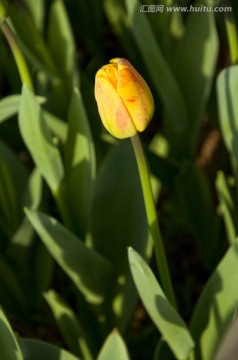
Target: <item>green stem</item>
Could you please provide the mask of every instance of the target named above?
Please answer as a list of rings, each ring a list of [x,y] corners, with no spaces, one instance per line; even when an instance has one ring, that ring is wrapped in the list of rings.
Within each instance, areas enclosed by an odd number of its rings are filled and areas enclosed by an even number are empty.
[[[131,137],[131,139],[138,167],[142,189],[144,200],[148,223],[151,235],[153,239],[154,243],[154,247],[157,265],[161,281],[162,286],[169,301],[176,307],[176,302],[171,280],[168,266],[164,248],[161,234],[157,217],[155,205],[153,197],[152,189],[147,164],[142,147],[139,136],[136,134],[135,136]]]
[[[24,83],[32,90],[33,90],[33,86],[30,74],[25,60],[21,50],[17,42],[14,34],[6,20],[1,23],[1,28],[8,42],[11,49],[18,68],[18,69],[22,83]]]

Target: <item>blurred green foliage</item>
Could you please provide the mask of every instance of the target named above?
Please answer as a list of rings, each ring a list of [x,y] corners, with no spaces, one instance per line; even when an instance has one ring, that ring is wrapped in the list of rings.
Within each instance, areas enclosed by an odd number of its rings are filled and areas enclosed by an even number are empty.
[[[74,360],[178,359],[211,360],[216,358],[216,351],[235,317],[238,300],[237,280],[238,268],[237,234],[238,230],[237,186],[238,182],[238,10],[236,1],[144,0],[87,0],[8,0],[8,19],[1,24],[0,43],[0,303],[0,356],[2,360]],[[178,304],[177,310],[166,299],[154,264],[153,249],[146,217],[138,172],[130,140],[115,140],[102,128],[94,97],[94,77],[97,69],[115,57],[126,57],[150,84],[155,102],[155,115],[146,131],[141,135],[150,170],[155,200]],[[17,65],[4,32],[5,25],[12,31],[29,70],[35,91],[22,83]],[[219,11],[182,11],[177,5],[195,9],[219,7]],[[156,11],[158,5],[164,6],[163,11]],[[177,10],[169,11],[168,6],[175,6]]]

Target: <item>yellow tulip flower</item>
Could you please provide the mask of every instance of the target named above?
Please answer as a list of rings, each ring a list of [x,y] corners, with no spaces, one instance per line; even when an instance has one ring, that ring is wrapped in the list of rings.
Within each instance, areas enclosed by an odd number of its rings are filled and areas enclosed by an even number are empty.
[[[152,118],[154,111],[154,101],[150,89],[145,81],[128,60],[121,58],[117,58],[110,60],[110,63],[100,68],[96,74],[95,83],[95,96],[97,103],[100,116],[105,127],[109,133],[117,138],[125,138],[134,136],[138,131],[140,132],[144,130]]]

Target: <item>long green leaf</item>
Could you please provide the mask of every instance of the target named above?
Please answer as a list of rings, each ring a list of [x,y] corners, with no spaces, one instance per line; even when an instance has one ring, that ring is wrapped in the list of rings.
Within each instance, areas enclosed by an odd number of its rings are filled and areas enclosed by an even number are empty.
[[[210,263],[210,255],[213,243],[210,240],[213,234],[213,223],[214,219],[213,208],[213,201],[209,182],[202,171],[192,163],[186,161],[182,165],[176,177],[175,176],[174,186],[179,203],[188,225],[187,225],[197,238],[199,247],[202,253],[204,262],[205,262],[209,268]]]
[[[113,264],[111,285],[108,297],[107,311],[112,307],[115,318],[114,325],[118,327],[123,332],[132,314],[138,296],[134,287],[129,268],[127,258],[126,247],[131,246],[137,249],[146,257],[151,256],[151,243],[149,239],[148,227],[136,162],[130,140],[125,140],[118,143],[103,163],[97,178],[92,206],[91,223],[92,242],[94,247]],[[109,313],[110,322],[113,314]]]
[[[6,120],[16,114],[17,114],[19,108],[20,100],[20,95],[10,95],[0,100],[0,123]]]
[[[87,116],[81,96],[78,90],[74,89],[69,109],[68,120],[68,129],[67,140],[65,146],[65,179],[62,185],[60,194],[61,200],[61,211],[68,226],[81,237],[84,238],[87,230],[88,220],[91,204],[93,187],[95,179],[95,153]]]
[[[41,174],[54,194],[56,194],[58,190],[64,174],[63,167],[59,151],[54,144],[50,133],[47,127],[43,114],[40,107],[31,91],[23,84],[22,96],[19,113],[19,124],[22,137],[31,154]]]
[[[0,100],[0,123],[17,114],[19,109],[21,97],[20,95],[10,95]],[[37,96],[37,100],[38,100],[40,104],[43,103],[44,103],[45,99],[44,97]]]
[[[0,141],[0,226],[8,236],[13,234],[22,219],[23,215],[21,206],[22,196],[27,180],[27,172],[23,165],[17,158],[7,145]]]
[[[52,311],[60,330],[65,342],[67,346],[73,353],[78,355],[78,356],[88,360],[93,360],[93,356],[90,349],[85,336],[84,330],[78,320],[75,314],[63,298],[58,295],[55,291],[50,290],[43,294]]]
[[[236,28],[238,28],[238,5],[236,0],[231,0],[232,12],[233,12],[232,14],[234,17],[236,25]],[[227,15],[229,16],[229,12]]]
[[[16,315],[24,318],[28,318],[29,316],[28,298],[26,298],[24,288],[23,290],[22,284],[19,280],[19,275],[14,267],[11,262],[6,259],[6,256],[1,256],[0,259],[0,301],[2,306],[9,312]]]
[[[238,282],[238,241],[236,241],[230,248],[213,273],[206,285],[199,299],[194,312],[191,323],[191,329],[196,345],[194,359],[199,360],[209,360],[213,359],[219,344],[229,326],[237,310],[238,298],[237,284]]]
[[[16,338],[6,317],[0,308],[0,354],[1,360],[24,360]]]
[[[49,112],[44,110],[43,112],[44,116],[47,126],[52,134],[54,135],[54,137],[64,144],[66,140],[67,136],[67,124],[62,120],[60,118]]]
[[[10,8],[10,15],[11,21],[22,44],[28,56],[31,60],[33,64],[39,68],[44,70],[51,75],[55,76],[56,70],[49,50],[46,45],[42,35],[36,26],[35,19],[33,19],[32,15],[26,7],[21,6],[17,6],[13,3]]]
[[[24,360],[60,360],[80,360],[80,359],[67,351],[60,348],[39,340],[24,339],[20,339],[19,342],[24,358]]]
[[[97,360],[129,360],[130,358],[125,344],[122,338],[117,330],[113,330],[109,335],[103,345],[97,358]]]
[[[37,211],[26,210],[26,213],[30,221],[52,256],[71,279],[79,290],[83,293],[88,301],[94,303],[100,303],[104,300],[108,278],[110,271],[110,266],[108,261],[93,250],[87,247],[77,238],[65,228],[55,219]]]
[[[167,11],[157,12],[156,18],[153,12],[147,12],[147,18],[148,18],[152,28],[154,36],[155,36],[163,52],[170,61],[171,49],[173,45],[173,36],[178,37],[183,30],[182,24],[177,21],[180,28],[177,30],[174,25],[173,20],[174,17],[178,18],[182,17],[182,13],[171,12]],[[173,0],[160,0],[159,5],[166,7],[172,5]],[[153,0],[145,0],[142,5],[146,4],[150,6],[154,4]]]
[[[238,65],[234,65],[222,70],[218,77],[217,82],[218,106],[219,113],[219,117],[223,138],[227,148],[237,163],[238,161],[238,108],[237,99],[238,77]]]
[[[210,12],[191,12],[188,17],[185,29],[185,33],[176,50],[175,55],[173,60],[175,65],[174,70],[184,97],[189,116],[189,125],[187,129],[187,136],[189,140],[189,155],[194,157],[197,145],[197,139],[201,126],[211,87],[216,65],[218,52],[218,39],[215,22],[214,13]],[[213,1],[209,0],[200,0],[195,2],[194,6],[198,8],[202,6],[212,6]]]
[[[37,209],[41,203],[43,190],[42,178],[37,168],[34,168],[31,174],[28,179],[28,182],[23,195],[22,206],[28,206],[32,209]]]
[[[26,0],[27,6],[28,6],[32,16],[34,22],[38,30],[43,30],[42,28],[44,24],[45,16],[44,18],[45,12],[45,2],[41,0],[36,0],[33,2],[30,0]]]
[[[26,304],[28,315],[31,316],[31,310],[35,308],[39,301],[42,297],[42,293],[48,286],[52,276],[53,264],[53,260],[43,244],[37,239],[36,241],[34,230],[26,215],[23,220],[11,238],[8,245],[7,254],[11,264],[12,270],[18,281],[23,293],[28,293],[27,297],[23,295],[23,299]],[[43,186],[42,178],[36,167],[32,172],[25,189],[21,207],[28,206],[37,210],[42,200]],[[8,287],[12,288],[14,283],[9,278],[6,282]],[[15,309],[20,306],[15,305]],[[45,265],[42,267],[42,262]]]
[[[8,239],[6,251],[0,255],[0,276],[1,280],[0,291],[0,301],[5,309],[15,314],[24,314],[25,318],[29,316],[32,308],[32,303],[36,304],[35,290],[37,283],[33,277],[35,273],[30,264],[31,260],[36,258],[38,252],[36,247],[32,250],[34,232],[29,220],[22,214],[18,221],[18,226]],[[41,198],[41,190],[42,183],[40,175],[35,170],[30,177],[27,185],[25,195],[17,204],[20,211],[26,203],[35,207],[39,205]],[[15,163],[11,163],[10,158],[8,163],[16,173],[11,175],[11,180],[16,181],[17,185],[19,185],[23,176]],[[44,269],[40,268],[40,282],[45,284],[44,280],[45,278],[44,274],[47,272],[49,255],[46,252],[44,259]],[[12,224],[14,212],[17,213],[14,209],[10,209],[10,220]],[[23,187],[17,190],[18,194],[22,197]],[[42,286],[38,291],[38,297],[42,290]],[[29,290],[29,294],[26,298],[25,293]],[[37,261],[32,261],[35,267],[36,262]],[[43,245],[40,242],[40,244],[43,249]],[[31,275],[29,277],[29,270]],[[3,191],[4,188],[0,187]]]
[[[216,182],[216,187],[219,199],[221,211],[224,219],[227,235],[228,239],[231,245],[235,240],[235,239],[238,234],[238,208],[236,200],[236,192],[234,178],[233,181],[233,185],[227,178],[226,180],[225,174],[220,170],[217,175]]]
[[[167,342],[177,359],[186,360],[194,346],[194,344],[190,334],[185,324],[180,316],[166,298],[163,291],[151,270],[147,264],[137,252],[130,247],[128,253],[130,266],[134,281],[142,301],[152,320],[161,333],[165,341]]]
[[[157,177],[163,184],[163,185],[171,191],[175,190],[174,189],[174,182],[176,177],[180,171],[180,167],[179,167],[178,163],[177,163],[168,157],[165,157],[154,153],[148,150],[146,154],[148,159],[150,169],[153,175]]]
[[[63,82],[65,90],[65,97],[70,96],[73,89],[74,85],[77,85],[75,59],[75,45],[72,31],[70,23],[62,0],[54,0],[50,10],[49,21],[48,38],[49,44],[54,61],[58,70],[59,75]]]

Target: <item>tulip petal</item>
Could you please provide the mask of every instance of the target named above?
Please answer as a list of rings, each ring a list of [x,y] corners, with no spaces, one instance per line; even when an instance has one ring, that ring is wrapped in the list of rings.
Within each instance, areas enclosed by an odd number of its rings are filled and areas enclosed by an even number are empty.
[[[130,114],[136,128],[140,132],[144,130],[150,121],[153,115],[154,111],[154,103],[152,95],[150,89],[145,81],[131,64],[128,60],[121,58],[117,58],[110,61],[113,65],[117,64],[118,69],[118,73],[117,92],[122,99],[127,109]]]
[[[101,68],[96,74],[95,87],[95,97],[97,102],[99,114],[106,129],[114,136],[118,138],[124,138],[134,136],[137,132],[136,128],[128,111],[121,98],[118,94],[115,87],[116,86],[115,77],[114,78],[115,72],[112,65],[111,69],[109,66]]]

